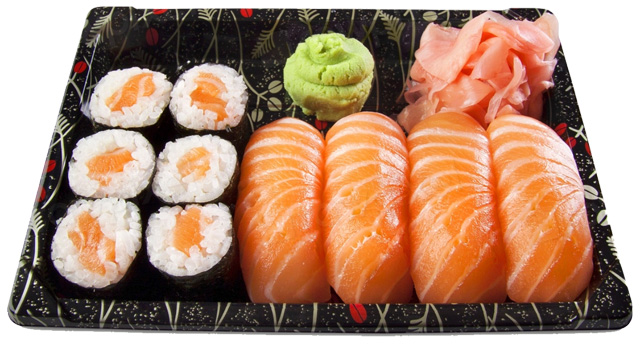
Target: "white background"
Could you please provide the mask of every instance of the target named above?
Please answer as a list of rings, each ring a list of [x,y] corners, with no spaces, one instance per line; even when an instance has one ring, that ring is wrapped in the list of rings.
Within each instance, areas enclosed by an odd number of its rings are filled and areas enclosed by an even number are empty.
[[[640,186],[638,182],[640,111],[639,31],[636,20],[640,15],[640,4],[635,1],[473,1],[373,1],[331,0],[314,3],[286,1],[129,1],[84,1],[71,5],[56,1],[37,4],[10,0],[0,8],[0,69],[2,73],[0,131],[0,196],[5,204],[1,208],[0,220],[2,244],[0,251],[0,308],[6,308],[50,140],[87,13],[94,7],[108,5],[134,6],[140,8],[232,7],[237,8],[274,7],[418,9],[503,9],[511,7],[546,7],[557,15],[560,23],[560,35],[596,166],[617,248],[632,298],[640,297],[640,234],[637,226],[640,219]],[[113,355],[119,347],[162,354],[200,352],[204,355],[225,351],[234,353],[317,354],[355,353],[370,354],[390,353],[396,355],[412,353],[433,354],[448,352],[473,355],[486,353],[537,354],[543,352],[603,355],[628,354],[623,345],[637,349],[640,327],[637,319],[622,330],[610,332],[432,335],[363,336],[321,335],[305,335],[113,332],[109,331],[28,329],[14,325],[5,314],[0,317],[0,330],[4,351],[15,345],[21,353],[40,355],[76,354],[87,350],[96,355]]]

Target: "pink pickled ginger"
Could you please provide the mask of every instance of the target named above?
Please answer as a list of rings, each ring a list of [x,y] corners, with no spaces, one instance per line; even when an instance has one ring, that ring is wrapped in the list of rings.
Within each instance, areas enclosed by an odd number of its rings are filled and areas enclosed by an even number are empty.
[[[505,114],[521,114],[539,118],[542,113],[542,94],[553,85],[552,76],[556,64],[555,55],[559,46],[557,19],[547,12],[534,22],[510,20],[497,13],[489,11],[472,19],[461,29],[442,26],[432,23],[427,26],[420,40],[420,47],[415,54],[416,60],[410,71],[411,79],[404,97],[409,104],[398,116],[398,122],[408,131],[423,118],[442,111],[457,111],[469,114],[485,127],[497,116]]]

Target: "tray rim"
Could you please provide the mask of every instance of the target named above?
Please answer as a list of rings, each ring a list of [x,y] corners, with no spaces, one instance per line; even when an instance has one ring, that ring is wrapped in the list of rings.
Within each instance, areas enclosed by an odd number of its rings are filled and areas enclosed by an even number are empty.
[[[279,306],[283,314],[286,307],[295,308],[310,306],[314,308],[338,308],[344,311],[360,305],[367,310],[379,311],[397,307],[424,308],[427,314],[431,308],[443,310],[471,305],[482,308],[493,305],[495,310],[499,308],[522,308],[526,306],[540,307],[551,306],[559,306],[574,311],[566,314],[565,323],[545,324],[541,323],[525,330],[553,330],[582,329],[585,320],[591,320],[600,315],[594,313],[586,314],[590,300],[596,297],[587,292],[585,297],[573,302],[551,303],[510,303],[436,304],[408,303],[404,304],[353,304],[331,303],[298,304],[276,303],[212,302],[156,301],[151,302],[130,300],[126,301],[99,299],[102,304],[108,301],[111,307],[139,303],[156,303],[163,304],[169,309],[172,305],[179,309],[181,302],[188,306],[192,303],[212,311],[220,312],[221,304],[228,308],[240,308],[272,311],[275,319],[275,311]],[[20,326],[57,327],[106,328],[117,329],[122,328],[122,324],[84,321],[76,322],[69,320],[64,321],[60,316],[35,315],[12,305],[16,293],[25,292],[18,285],[19,275],[25,273],[36,283],[47,284],[39,279],[37,268],[38,261],[33,260],[31,266],[22,264],[28,262],[28,247],[32,232],[31,225],[27,232],[21,256],[21,264],[16,273],[14,288],[9,299],[8,313],[11,320]],[[628,298],[628,309],[615,314],[601,313],[614,323],[609,328],[594,328],[589,330],[620,329],[628,325],[632,317],[631,302],[620,263],[616,256],[615,260],[609,263],[609,268],[603,272],[603,281],[608,278],[618,279],[622,283],[616,291]],[[310,332],[334,332],[338,329],[348,332],[380,332],[380,326],[360,325],[363,323],[355,323],[351,325],[332,325],[318,326],[314,324],[304,326],[311,327]],[[207,331],[247,331],[246,324],[239,323],[226,325],[198,324]],[[467,328],[468,325],[441,325],[432,328],[425,326],[424,332],[459,332],[458,328]],[[175,325],[170,322],[166,324],[156,324],[154,329],[171,330],[192,330],[192,324]],[[87,16],[87,21],[99,12],[106,9],[119,10],[127,9],[131,12],[146,10],[129,7],[97,7],[92,9]],[[55,300],[59,307],[87,302],[87,299],[73,298],[61,298]],[[288,331],[288,327],[265,325],[258,326],[253,331]],[[485,331],[517,331],[521,327],[513,328],[511,324],[505,329],[498,329],[494,322],[494,326],[487,326]],[[67,86],[60,110],[61,115],[65,107],[65,99],[71,88]],[[80,54],[83,45],[84,31],[77,48],[76,57]],[[51,145],[46,158],[51,157],[55,135],[51,138]],[[254,8],[255,11],[266,10],[299,10],[289,9]],[[384,329],[394,329],[386,332],[408,332],[394,330],[395,324],[389,327],[385,324]],[[448,10],[458,12],[482,12],[485,10]],[[47,176],[44,171],[39,182],[41,187]],[[39,204],[37,196],[32,211],[37,210]],[[76,70],[75,61],[71,71],[71,77]],[[502,12],[516,11],[525,9],[507,9]],[[360,11],[375,11],[375,9],[356,9]],[[33,239],[37,249],[37,232]],[[225,8],[219,10],[241,10],[234,8]],[[485,321],[492,319],[485,313]],[[610,242],[609,247],[615,250],[614,244]],[[415,9],[411,11],[428,11],[425,9]],[[189,9],[170,9],[177,11],[184,11]],[[335,11],[351,11],[346,9],[339,9]],[[548,9],[535,9],[544,12]],[[406,9],[388,9],[395,11]],[[306,331],[294,329],[290,331]],[[613,270],[618,269],[619,273]],[[585,312],[581,313],[582,308]]]

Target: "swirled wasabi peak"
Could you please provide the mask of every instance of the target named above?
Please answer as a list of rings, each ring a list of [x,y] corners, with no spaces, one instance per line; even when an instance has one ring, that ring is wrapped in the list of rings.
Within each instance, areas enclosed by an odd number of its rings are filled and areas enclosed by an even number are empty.
[[[319,120],[334,121],[350,114],[360,111],[369,94],[373,77],[374,61],[370,52],[362,43],[355,39],[336,33],[309,36],[304,42],[298,45],[296,51],[287,61],[284,68],[284,82],[285,88],[296,104],[300,106],[306,115],[315,115]]]

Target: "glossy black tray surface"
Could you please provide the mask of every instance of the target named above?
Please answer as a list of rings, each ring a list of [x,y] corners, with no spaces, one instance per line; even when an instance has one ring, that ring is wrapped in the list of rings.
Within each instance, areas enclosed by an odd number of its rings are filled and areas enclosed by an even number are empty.
[[[411,10],[244,9],[139,9],[119,7],[94,8],[89,14],[74,60],[63,102],[55,127],[8,307],[9,316],[17,324],[25,326],[171,330],[290,332],[364,332],[401,333],[620,329],[631,320],[631,300],[613,242],[588,141],[577,104],[566,62],[561,47],[554,76],[555,87],[547,94],[543,121],[556,130],[572,149],[583,181],[590,226],[595,245],[593,277],[589,288],[574,302],[556,303],[442,304],[354,304],[332,303],[298,304],[253,304],[240,292],[204,300],[179,299],[170,293],[166,284],[151,270],[130,288],[107,297],[77,293],[56,278],[49,251],[56,224],[73,198],[66,176],[71,151],[78,140],[92,132],[91,124],[85,115],[92,90],[100,78],[113,69],[140,66],[163,72],[173,81],[186,68],[205,62],[223,63],[236,69],[244,76],[249,90],[247,116],[252,130],[283,116],[299,116],[325,133],[329,125],[306,116],[292,102],[282,85],[282,66],[298,44],[311,34],[338,32],[362,41],[371,51],[376,61],[375,74],[372,90],[363,110],[377,111],[394,118],[406,104],[401,96],[422,32],[430,22],[459,27],[483,11]],[[511,9],[500,12],[509,18],[534,20],[545,12],[541,9]],[[151,195],[138,200],[144,220],[158,204]],[[153,144],[162,147],[163,135],[158,135]]]

